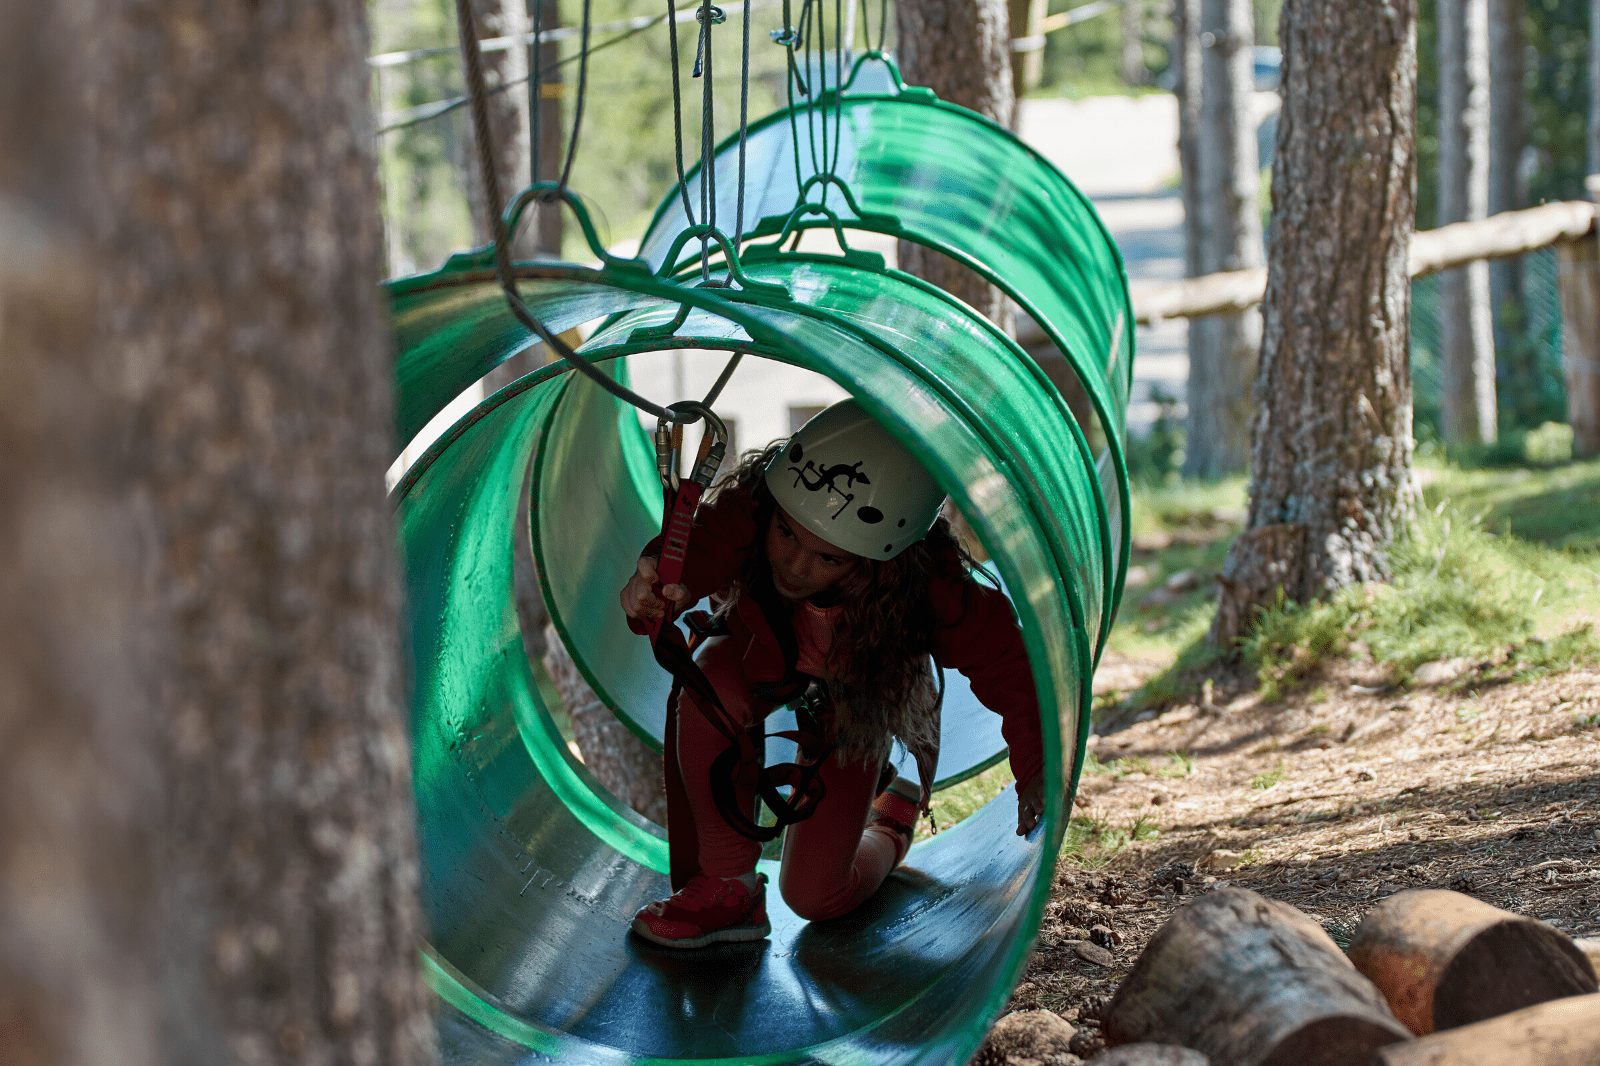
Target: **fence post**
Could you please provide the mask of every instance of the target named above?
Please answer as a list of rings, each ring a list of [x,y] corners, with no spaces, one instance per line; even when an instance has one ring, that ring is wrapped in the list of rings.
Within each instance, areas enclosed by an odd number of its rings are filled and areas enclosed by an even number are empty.
[[[1573,458],[1584,458],[1600,455],[1600,223],[1584,239],[1557,244],[1563,323],[1563,362],[1568,404],[1568,420],[1573,430]],[[1600,201],[1600,175],[1592,175],[1586,180],[1591,198]]]

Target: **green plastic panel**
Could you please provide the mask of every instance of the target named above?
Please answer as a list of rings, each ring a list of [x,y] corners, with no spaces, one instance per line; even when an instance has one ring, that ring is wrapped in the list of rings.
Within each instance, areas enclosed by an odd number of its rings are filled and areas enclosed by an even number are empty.
[[[1127,495],[1124,457],[1125,414],[1132,378],[1133,322],[1121,254],[1090,203],[1057,168],[1007,130],[966,109],[940,101],[923,88],[899,93],[828,96],[819,107],[802,106],[772,115],[750,126],[745,147],[748,179],[740,228],[745,235],[772,233],[822,164],[851,190],[859,215],[832,185],[812,185],[807,196],[835,211],[843,228],[880,232],[926,245],[958,259],[1003,289],[1038,322],[1077,372],[1106,431],[1111,457],[1102,486],[1119,555],[1113,569],[1125,571]],[[641,245],[640,255],[658,269],[688,223],[675,188],[662,202]],[[737,215],[739,143],[735,136],[719,145],[715,159],[718,225],[732,233]],[[840,110],[837,137],[825,160],[806,149],[825,120],[832,132],[836,103]],[[699,204],[699,165],[686,175],[690,202]],[[795,221],[800,228],[832,225],[824,216],[802,216]],[[693,242],[680,252],[677,268],[699,254]],[[797,166],[793,129],[798,130],[802,146]]]
[[[868,274],[812,256],[751,264],[751,277],[787,283],[796,301],[677,286],[635,271],[523,265],[518,291],[556,329],[611,318],[606,336],[627,347],[621,323],[660,324],[685,301],[695,309],[681,330],[826,374],[846,387],[920,457],[970,518],[1016,605],[1045,716],[1050,812],[1030,838],[1015,837],[1010,793],[956,828],[920,845],[868,906],[836,923],[801,923],[772,893],[773,938],[743,949],[718,949],[718,965],[648,947],[625,933],[634,909],[666,892],[662,833],[610,798],[567,751],[534,687],[514,609],[512,554],[518,496],[530,469],[538,558],[548,606],[580,664],[620,710],[646,720],[666,687],[642,640],[621,629],[615,594],[660,515],[652,484],[639,476],[642,442],[633,412],[558,364],[519,380],[483,402],[433,445],[396,488],[415,667],[412,731],[427,926],[426,973],[441,999],[441,1042],[448,1062],[784,1062],[961,1063],[972,1053],[1026,960],[1065,826],[1086,723],[1094,648],[1109,609],[1107,524],[1097,476],[1083,439],[1029,361],[968,310],[906,278]],[[392,286],[402,426],[419,427],[476,376],[529,343],[477,261]]]

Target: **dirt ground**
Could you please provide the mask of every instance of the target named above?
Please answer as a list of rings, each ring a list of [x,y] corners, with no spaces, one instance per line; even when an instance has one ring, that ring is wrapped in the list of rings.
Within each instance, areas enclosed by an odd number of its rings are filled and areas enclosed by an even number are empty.
[[[1008,1009],[1050,1008],[1074,1023],[1094,1018],[1160,924],[1191,896],[1225,885],[1244,887],[1301,908],[1343,941],[1373,902],[1405,888],[1449,888],[1545,921],[1577,937],[1600,936],[1600,670],[1574,672],[1534,682],[1477,688],[1449,678],[1459,663],[1419,672],[1438,684],[1397,689],[1332,679],[1280,704],[1262,705],[1254,694],[1179,707],[1093,739],[1092,754],[1109,769],[1083,776],[1074,814],[1109,835],[1119,829],[1138,838],[1100,863],[1063,860],[1034,955]],[[1095,683],[1098,691],[1131,689],[1156,668],[1108,654]]]

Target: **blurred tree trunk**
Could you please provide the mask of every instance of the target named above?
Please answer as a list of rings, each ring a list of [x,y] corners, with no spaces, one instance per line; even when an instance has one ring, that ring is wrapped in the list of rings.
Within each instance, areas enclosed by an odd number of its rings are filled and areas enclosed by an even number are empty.
[[[1521,159],[1527,143],[1524,51],[1526,46],[1523,21],[1526,16],[1526,0],[1489,0],[1490,89],[1488,211],[1490,215],[1527,206],[1527,185],[1521,170]],[[1503,353],[1511,351],[1515,327],[1524,320],[1521,256],[1493,260],[1489,265],[1495,349]]]
[[[530,183],[530,148],[529,93],[524,83],[500,92],[491,92],[488,97],[489,122],[500,192],[507,201]],[[478,40],[526,34],[532,29],[526,0],[470,0]],[[508,203],[488,205],[475,146],[464,154],[466,170],[463,176],[469,204],[475,242],[483,244],[493,240],[495,220]],[[481,54],[486,84],[490,89],[529,77],[529,49],[520,45],[504,49],[486,50]],[[512,245],[515,258],[532,258],[539,249],[540,236],[531,218]]]
[[[1207,231],[1200,192],[1200,163],[1198,143],[1203,85],[1203,52],[1200,42],[1201,0],[1173,0],[1171,18],[1173,29],[1172,57],[1176,82],[1174,89],[1178,108],[1178,153],[1180,168],[1180,193],[1184,210],[1185,271],[1189,278],[1202,276]],[[1211,361],[1203,349],[1214,342],[1214,334],[1200,326],[1201,319],[1189,318],[1186,324],[1189,365],[1193,367],[1197,359]]]
[[[553,181],[559,178],[566,148],[563,109],[565,87],[559,66],[559,42],[545,40],[539,47],[540,85],[534,90],[536,101],[525,106],[536,107],[538,119],[537,165],[534,181]],[[539,255],[560,258],[563,233],[563,209],[558,205],[539,205],[537,221],[529,218],[528,227],[535,239],[535,250]],[[531,30],[535,9],[539,9],[541,33],[561,27],[560,0],[527,0],[528,22]],[[530,74],[535,64],[534,48],[530,45],[526,52],[526,62]]]
[[[1009,33],[1019,50],[1013,52],[1011,57],[1014,98],[1020,101],[1025,94],[1040,83],[1043,73],[1045,37],[1038,34],[1039,23],[1047,14],[1048,0],[1008,0]],[[1009,128],[1017,129],[1020,109],[1014,107]]]
[[[1438,0],[1439,68],[1439,111],[1438,224],[1480,220],[1487,216],[1489,193],[1489,71],[1488,0]],[[1480,261],[1439,275],[1439,310],[1443,385],[1441,390],[1443,434],[1453,444],[1490,443],[1497,438],[1497,417],[1493,322],[1487,261]]]
[[[1416,40],[1416,0],[1286,0],[1282,13],[1283,99],[1273,177],[1273,207],[1262,349],[1256,387],[1249,522],[1225,560],[1212,641],[1230,647],[1251,622],[1255,608],[1272,602],[1279,588],[1290,601],[1308,601],[1345,585],[1388,579],[1387,545],[1411,511],[1411,395],[1407,341],[1409,304],[1408,251],[1414,216]]]
[[[1259,164],[1251,101],[1253,86],[1253,10],[1250,0],[1200,0],[1203,83],[1196,148],[1199,171],[1198,202],[1203,221],[1199,265],[1201,274],[1257,268],[1265,264],[1258,204]],[[1214,478],[1244,470],[1248,462],[1251,391],[1261,340],[1260,314],[1253,310],[1238,314],[1207,316],[1190,321],[1191,346],[1188,377],[1188,427],[1184,473],[1190,476]]]
[[[895,5],[897,59],[906,82],[930,88],[942,99],[975,111],[1010,129],[1015,106],[1010,49],[1010,18],[1006,0],[901,0]],[[977,275],[944,255],[902,240],[897,245],[898,266],[964,300],[1009,333],[1014,334],[1014,313],[1004,294]]]
[[[1588,175],[1600,175],[1600,3],[1590,1],[1589,72],[1588,167]],[[1600,200],[1600,191],[1590,186],[1591,199]]]
[[[1122,78],[1127,85],[1138,86],[1148,82],[1148,72],[1144,64],[1143,49],[1143,37],[1146,12],[1144,0],[1125,0],[1122,13],[1120,60]]]
[[[154,769],[159,729],[136,672],[139,518],[130,507],[121,455],[132,425],[94,335],[92,214],[94,202],[81,92],[93,69],[82,43],[90,21],[80,5],[0,1],[0,130],[0,450],[6,461],[0,494],[0,818],[0,1058],[10,1066],[80,1064],[166,1066],[156,1031],[162,998],[151,960],[162,941],[152,922],[157,912],[161,793]]]
[[[0,880],[9,934],[0,940],[0,1015],[7,1063],[424,1063],[434,1057],[430,1002],[416,965],[421,928],[401,672],[393,525],[380,477],[392,454],[391,356],[382,302],[364,9],[360,5],[124,0],[48,5],[0,3],[0,78],[27,85],[31,108],[7,110],[0,148],[8,210],[27,211],[36,246],[2,261],[6,389],[0,389],[0,440],[15,464],[0,488],[0,533],[8,553],[0,663],[3,788]],[[75,27],[39,25],[61,11],[82,16]],[[75,182],[92,175],[92,200]]]

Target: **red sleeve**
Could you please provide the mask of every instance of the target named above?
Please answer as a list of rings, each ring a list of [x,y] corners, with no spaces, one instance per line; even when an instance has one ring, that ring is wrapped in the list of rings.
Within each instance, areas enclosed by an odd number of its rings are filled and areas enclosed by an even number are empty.
[[[1002,734],[1008,745],[1010,765],[1020,786],[1043,768],[1042,729],[1038,699],[1019,624],[1009,600],[1000,591],[967,577],[961,580],[937,579],[932,591],[935,614],[940,623],[935,636],[936,656],[942,666],[955,668],[968,678],[975,696],[989,709],[1002,716]]]
[[[758,531],[756,527],[754,498],[752,491],[725,489],[697,508],[691,533],[683,578],[696,602],[731,585],[750,554],[756,550]],[[658,532],[641,551],[641,557],[659,557],[663,537]],[[629,628],[636,633],[647,633],[646,622],[628,618]]]

